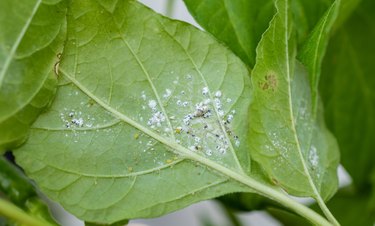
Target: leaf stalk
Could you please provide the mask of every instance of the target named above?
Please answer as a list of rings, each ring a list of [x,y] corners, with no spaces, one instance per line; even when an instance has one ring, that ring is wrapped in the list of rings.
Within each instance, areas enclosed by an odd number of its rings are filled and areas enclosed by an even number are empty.
[[[24,211],[12,203],[3,199],[0,199],[0,215],[2,215],[8,218],[13,220],[22,225],[35,226],[54,226],[49,223],[36,218],[28,214]]]

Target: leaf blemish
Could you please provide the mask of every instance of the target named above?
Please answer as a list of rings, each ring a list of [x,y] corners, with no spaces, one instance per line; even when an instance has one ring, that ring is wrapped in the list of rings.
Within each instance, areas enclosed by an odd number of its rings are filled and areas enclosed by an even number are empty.
[[[225,115],[225,111],[223,110],[222,97],[229,104],[232,100],[229,98],[223,96],[225,96],[222,91],[218,90],[211,94],[208,87],[204,87],[200,90],[204,99],[194,104],[189,102],[190,106],[196,106],[188,111],[181,119],[181,124],[174,127],[174,131],[187,145],[191,151],[198,152],[202,151],[207,156],[211,156],[216,153],[221,155],[225,154],[230,146],[230,139],[233,139],[234,144],[237,148],[240,144],[239,137],[234,134],[230,127],[230,125],[235,117],[236,111],[232,110]],[[175,102],[178,108],[182,110],[188,105],[184,104],[184,101],[179,99],[179,97],[174,97],[178,100]],[[185,92],[181,92],[181,94],[185,94]],[[229,134],[228,138],[225,134]]]
[[[278,85],[277,77],[276,77],[275,73],[271,72],[272,73],[268,73],[264,78],[264,82],[260,82],[259,84],[262,90],[270,90],[275,91]]]

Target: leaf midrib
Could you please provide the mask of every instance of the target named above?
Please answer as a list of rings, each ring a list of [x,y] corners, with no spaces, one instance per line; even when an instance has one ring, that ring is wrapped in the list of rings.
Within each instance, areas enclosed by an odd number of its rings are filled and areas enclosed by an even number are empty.
[[[118,111],[110,106],[90,92],[88,89],[72,76],[69,75],[64,69],[60,68],[61,73],[68,78],[73,84],[89,97],[91,98],[102,107],[119,119],[130,125],[135,128],[167,146],[174,150],[179,154],[187,158],[201,163],[205,165],[209,165],[214,164],[224,168],[226,168],[208,159],[204,158],[198,154],[197,154],[177,143],[173,140],[169,138],[165,138],[158,134],[152,131],[140,124]],[[245,175],[244,174],[241,170],[241,175]]]
[[[18,36],[12,47],[10,52],[7,58],[6,59],[2,69],[0,73],[0,88],[1,88],[6,73],[15,54],[20,44],[28,29],[30,25],[42,2],[42,0],[38,0],[34,6],[34,7],[29,18],[26,22],[24,26]]]
[[[207,80],[206,80],[198,66],[195,62],[192,57],[186,49],[169,33],[167,29],[165,29],[166,33],[174,42],[178,44],[178,45],[184,52],[192,64],[202,80],[204,84],[204,86],[208,88],[208,95],[211,100],[213,100],[214,99],[210,88],[209,88]],[[231,151],[231,153],[239,169],[243,173],[245,172],[244,171],[237,156],[232,143],[226,132],[226,131],[222,122],[219,123],[222,132],[227,140],[228,140],[229,147]],[[221,118],[219,115],[217,107],[216,107],[214,103],[213,108],[216,116],[219,120]],[[165,24],[161,23],[160,24],[165,28]]]
[[[308,169],[304,158],[302,152],[301,146],[298,137],[296,127],[294,120],[292,97],[291,82],[289,54],[288,30],[289,29],[288,16],[289,16],[288,11],[289,6],[288,5],[288,0],[285,1],[285,15],[284,19],[285,27],[284,37],[285,41],[285,57],[286,71],[288,87],[288,96],[289,101],[290,117],[291,127],[297,148],[298,154],[300,159],[308,181],[313,191],[313,196],[316,200],[323,212],[331,222],[335,225],[339,225],[338,223],[325,204],[323,199],[318,191],[316,186],[312,178]]]
[[[73,77],[68,74],[63,68],[59,68],[60,72],[84,93],[91,98],[98,104],[108,111],[121,120],[146,134],[156,140],[171,148],[175,153],[180,155],[185,158],[202,164],[221,174],[226,177],[230,178],[237,182],[257,191],[258,193],[270,198],[273,199],[277,197],[282,200],[286,199],[290,202],[289,198],[282,193],[273,188],[258,181],[246,174],[242,172],[237,172],[223,166],[213,161],[203,157],[197,154],[168,138],[165,138],[143,126],[139,124],[130,118],[124,115],[115,109],[108,105],[92,93],[77,80]]]
[[[95,101],[105,109],[117,117],[130,125],[162,143],[187,159],[197,162],[230,179],[234,182],[247,187],[251,191],[253,190],[259,194],[281,203],[307,218],[313,222],[319,222],[323,225],[330,225],[322,217],[303,205],[296,202],[283,193],[269,185],[260,182],[246,174],[240,172],[236,172],[217,163],[208,159],[207,159],[176,143],[167,138],[165,138],[148,129],[122,114],[105,103],[94,95],[74,78],[67,73],[63,68],[59,68],[60,72],[84,93]]]

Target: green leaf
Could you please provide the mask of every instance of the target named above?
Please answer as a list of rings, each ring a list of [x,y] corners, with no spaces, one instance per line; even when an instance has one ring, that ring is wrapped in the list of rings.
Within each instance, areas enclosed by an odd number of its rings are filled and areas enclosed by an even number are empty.
[[[341,0],[340,8],[340,12],[336,21],[333,29],[335,30],[339,29],[348,18],[353,12],[355,10],[362,0]]]
[[[327,199],[333,195],[337,188],[337,178],[336,171],[339,161],[339,154],[335,140],[325,127],[320,112],[316,112],[319,118],[315,118],[314,113],[310,108],[312,100],[307,74],[301,64],[295,60],[296,45],[292,30],[289,1],[277,1],[277,13],[271,22],[269,29],[265,32],[262,39],[257,48],[257,60],[252,75],[252,81],[254,89],[254,100],[251,106],[250,117],[250,141],[253,158],[263,167],[272,181],[276,184],[281,186],[290,194],[298,196],[310,196],[316,199],[324,206],[322,199]]]
[[[309,0],[292,0],[291,3],[290,8],[292,12],[293,16],[293,21],[295,25],[294,29],[296,30],[296,34],[298,42],[298,44],[304,43],[309,36],[311,32],[316,26],[317,24],[325,14],[327,10],[332,4],[335,0],[317,0],[313,1]]]
[[[370,174],[374,168],[373,159],[375,159],[375,145],[373,137],[375,133],[375,123],[374,119],[375,105],[375,76],[373,76],[375,68],[373,61],[375,54],[375,44],[373,41],[375,38],[375,16],[372,10],[375,6],[375,1],[368,0],[362,2],[354,13],[335,35],[330,43],[323,65],[320,86],[320,90],[323,101],[325,105],[325,116],[328,126],[337,138],[341,151],[342,164],[352,177],[354,183],[359,190],[368,190]]]
[[[318,86],[320,77],[322,61],[325,54],[328,43],[332,29],[338,15],[340,7],[340,1],[336,0],[331,6],[320,20],[310,35],[310,36],[304,44],[302,49],[298,56],[299,60],[305,65],[309,73],[311,94],[312,98],[312,106],[313,112],[316,112],[318,107]]]
[[[247,68],[236,56],[208,35],[187,24],[170,20],[158,15],[134,1],[119,1],[112,14],[95,1],[71,1],[68,14],[68,36],[60,67],[61,74],[57,96],[49,111],[39,117],[34,125],[27,143],[15,152],[18,161],[48,196],[62,204],[64,208],[85,221],[106,224],[133,218],[158,216],[181,208],[198,201],[234,192],[256,192],[280,202],[317,224],[330,225],[326,220],[264,181],[262,172],[251,163],[247,137],[248,131],[248,113],[252,90]]]
[[[248,66],[253,67],[255,63],[255,51],[257,44],[261,38],[261,36],[268,26],[268,24],[274,13],[273,0],[207,0],[203,1],[199,0],[184,0],[184,1],[190,12],[200,25],[215,36],[218,39],[230,47],[232,51],[238,55]]]
[[[56,54],[60,52],[62,48],[65,29],[65,17],[66,11],[64,2],[54,1],[28,0],[19,1],[3,0],[0,3],[0,104],[0,146],[0,152],[14,147],[25,141],[29,127],[44,108],[48,106],[55,92],[56,78],[53,72],[54,65],[57,60]]]
[[[342,226],[350,226],[354,225],[369,226],[373,226],[375,222],[375,211],[368,208],[370,204],[368,195],[350,195],[339,192],[333,199],[329,201],[327,205],[340,222]]]
[[[14,165],[6,160],[4,157],[0,156],[0,194],[2,198],[6,198],[15,205],[24,210],[28,215],[40,220],[45,221],[53,225],[57,224],[51,216],[45,203],[39,198],[35,189],[30,180]],[[0,216],[2,213],[0,210]]]
[[[243,63],[225,48],[215,42],[211,37],[184,23],[170,21],[152,12],[134,1],[119,1],[112,15],[94,1],[71,1],[68,19],[68,37],[60,65],[61,77],[57,96],[48,113],[42,115],[34,125],[28,142],[16,152],[17,161],[36,182],[46,194],[63,205],[68,210],[83,220],[100,223],[112,223],[125,218],[154,217],[186,206],[200,200],[212,198],[229,192],[249,190],[219,171],[224,170],[236,175],[249,174],[255,176],[257,172],[250,172],[250,160],[246,138],[248,123],[242,120],[247,118],[251,90],[248,72]]]

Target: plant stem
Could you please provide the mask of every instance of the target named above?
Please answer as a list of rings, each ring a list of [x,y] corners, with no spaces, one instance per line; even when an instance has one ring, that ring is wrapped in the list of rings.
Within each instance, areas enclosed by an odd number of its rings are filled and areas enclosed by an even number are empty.
[[[14,204],[3,199],[0,199],[0,215],[2,215],[17,222],[22,225],[35,226],[52,226],[52,225],[46,222],[31,216],[18,207],[14,205]]]
[[[336,219],[332,214],[328,208],[325,204],[321,197],[319,197],[321,196],[317,197],[317,199],[316,199],[319,206],[325,215],[332,224],[336,226],[340,226],[339,222]]]
[[[287,195],[276,189],[268,186],[246,175],[239,174],[216,163],[211,161],[205,161],[205,164],[211,167],[224,174],[256,191],[258,193],[279,203],[305,218],[315,225],[326,226],[332,226],[332,224],[323,217],[311,209],[300,203],[294,200]]]
[[[165,12],[166,16],[171,17],[172,17],[174,5],[175,4],[175,0],[167,0],[166,3],[166,7]]]

